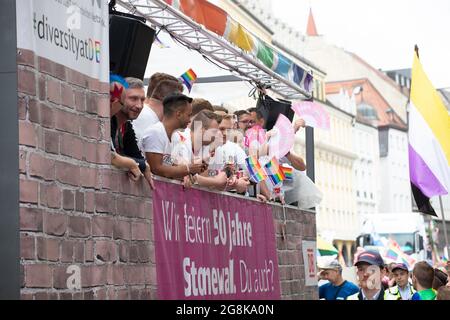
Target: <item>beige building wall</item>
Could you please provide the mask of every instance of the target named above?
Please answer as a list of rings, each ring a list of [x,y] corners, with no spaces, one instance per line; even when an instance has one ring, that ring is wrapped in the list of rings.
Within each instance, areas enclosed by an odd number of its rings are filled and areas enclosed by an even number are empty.
[[[354,151],[353,138],[352,116],[327,105],[323,104],[322,105],[330,115],[330,121],[331,129],[327,131],[319,129],[315,129],[315,182],[317,186],[323,193],[324,197],[320,205],[316,208],[317,216],[317,230],[324,238],[337,240],[341,240],[352,243],[356,238],[359,232],[359,218],[356,208],[356,202],[354,186],[354,179],[353,168],[357,155]],[[305,158],[305,141],[304,130],[298,136],[295,151]]]
[[[399,116],[406,122],[406,109],[407,97],[400,92],[396,86],[395,82],[379,71],[375,69],[353,54],[344,49],[328,43],[324,37],[319,36],[317,37],[305,37],[304,44],[299,54],[305,57],[315,63],[321,68],[325,70],[327,74],[326,81],[329,82],[352,79],[367,78],[374,86],[378,91],[382,93],[383,97],[394,109]]]

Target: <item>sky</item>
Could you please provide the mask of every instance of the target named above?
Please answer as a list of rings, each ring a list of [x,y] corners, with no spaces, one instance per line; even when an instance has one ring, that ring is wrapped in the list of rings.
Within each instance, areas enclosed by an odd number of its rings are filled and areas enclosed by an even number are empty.
[[[328,42],[332,43],[349,51],[354,52],[376,68],[384,70],[403,69],[412,67],[414,45],[418,44],[420,59],[425,71],[433,84],[437,88],[450,88],[450,0],[312,0],[272,0],[272,10],[276,16],[304,34],[306,30],[307,21],[310,6],[312,9],[318,33],[326,38]]]

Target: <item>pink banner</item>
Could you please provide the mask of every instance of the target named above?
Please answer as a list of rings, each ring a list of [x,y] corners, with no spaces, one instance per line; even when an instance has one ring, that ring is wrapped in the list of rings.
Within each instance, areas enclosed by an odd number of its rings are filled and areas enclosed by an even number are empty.
[[[156,189],[153,194],[153,210],[158,289],[158,299],[280,299],[280,289],[272,207],[254,201],[193,189],[186,190],[180,185],[155,180]]]

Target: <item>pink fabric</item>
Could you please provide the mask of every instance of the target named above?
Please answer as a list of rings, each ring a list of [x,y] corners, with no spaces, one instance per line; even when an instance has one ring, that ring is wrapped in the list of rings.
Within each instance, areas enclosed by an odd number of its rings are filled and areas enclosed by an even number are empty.
[[[274,226],[271,207],[257,202],[194,189],[184,190],[182,186],[159,181],[155,181],[156,189],[153,194],[153,214],[158,295],[158,299],[280,299],[280,288]]]

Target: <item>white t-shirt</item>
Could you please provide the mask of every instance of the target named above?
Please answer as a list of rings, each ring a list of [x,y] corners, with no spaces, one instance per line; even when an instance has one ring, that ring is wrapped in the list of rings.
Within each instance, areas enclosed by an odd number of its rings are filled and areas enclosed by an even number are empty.
[[[142,142],[143,151],[146,152],[162,154],[163,156],[163,165],[173,166],[174,162],[172,158],[172,146],[164,126],[162,122],[158,122],[147,129],[143,137]]]
[[[202,156],[200,156],[200,153],[195,155],[193,153],[193,149],[191,136],[191,132],[190,127],[182,131],[180,130],[175,131],[172,136],[172,156],[176,163],[180,164],[193,163],[193,158],[205,160],[208,163],[210,156],[210,145],[200,147]]]
[[[187,164],[191,163],[193,151],[192,153],[192,144],[190,130],[188,127],[185,131],[177,130],[173,133],[172,138],[172,156],[175,164]]]
[[[209,164],[208,170],[210,171],[210,175],[214,175],[223,169],[226,164],[231,163],[236,164],[239,170],[243,170],[247,171],[245,161],[247,156],[244,150],[237,144],[228,140],[224,145],[218,147],[215,151],[214,156],[210,159]]]
[[[144,106],[139,115],[138,118],[132,121],[133,129],[135,133],[138,146],[143,151],[142,144],[142,140],[148,129],[153,125],[160,121],[157,115],[151,108],[149,105],[144,105]]]

